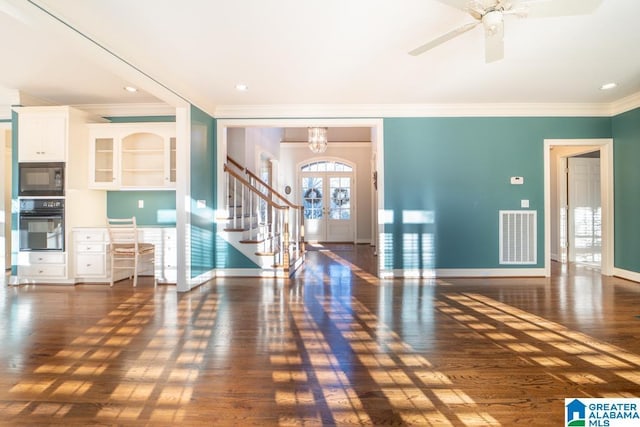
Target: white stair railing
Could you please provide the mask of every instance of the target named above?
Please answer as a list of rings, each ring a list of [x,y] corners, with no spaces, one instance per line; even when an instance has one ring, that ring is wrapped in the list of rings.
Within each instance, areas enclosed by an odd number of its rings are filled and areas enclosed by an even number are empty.
[[[244,232],[246,237],[240,243],[252,243],[258,245],[257,255],[267,256],[273,256],[273,265],[283,267],[286,271],[304,252],[303,213],[302,207],[294,205],[254,174],[241,166],[236,162],[229,158],[229,164],[224,165],[227,182],[226,188],[228,192],[226,209],[229,214],[227,231]]]

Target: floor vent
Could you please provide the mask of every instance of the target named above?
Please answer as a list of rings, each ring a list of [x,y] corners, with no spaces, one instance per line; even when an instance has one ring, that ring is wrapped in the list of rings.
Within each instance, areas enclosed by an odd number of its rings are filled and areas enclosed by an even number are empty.
[[[500,264],[537,264],[537,211],[511,210],[499,211],[499,226],[500,234],[499,238]]]

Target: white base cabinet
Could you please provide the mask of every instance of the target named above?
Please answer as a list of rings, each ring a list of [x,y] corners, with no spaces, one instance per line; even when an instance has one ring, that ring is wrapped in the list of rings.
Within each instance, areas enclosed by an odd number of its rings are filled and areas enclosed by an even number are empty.
[[[26,251],[18,252],[18,276],[19,284],[34,283],[69,284],[74,283],[67,279],[67,252]]]
[[[108,250],[109,240],[107,228],[80,228],[73,228],[73,255],[74,275],[76,283],[101,283],[110,282],[110,259]],[[176,283],[177,275],[176,228],[146,227],[139,229],[139,241],[154,244],[155,248],[155,276],[158,283]],[[117,271],[116,281],[127,277],[127,271]],[[150,269],[141,264],[139,271],[143,274]]]
[[[106,231],[98,229],[74,229],[72,234],[73,236],[74,265],[75,269],[74,277],[76,282],[103,282],[108,278],[107,271],[107,264],[108,260]]]

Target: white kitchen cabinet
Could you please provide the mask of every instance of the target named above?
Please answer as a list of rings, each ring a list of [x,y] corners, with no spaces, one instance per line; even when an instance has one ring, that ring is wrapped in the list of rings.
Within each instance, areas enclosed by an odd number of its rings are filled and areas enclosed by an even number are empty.
[[[58,107],[23,107],[15,109],[18,113],[18,131],[19,145],[18,156],[19,162],[66,162],[67,128],[69,117],[67,109]]]
[[[175,123],[103,123],[90,125],[91,159],[89,184],[90,188],[113,190],[142,190],[175,188],[176,178],[176,152]]]
[[[108,280],[107,268],[108,256],[106,248],[107,242],[106,230],[102,229],[74,229],[72,234],[73,238],[75,277],[76,282],[103,282]]]
[[[107,228],[95,227],[79,227],[73,229],[73,263],[75,267],[75,283],[108,283],[110,279],[110,259],[108,250],[109,240]],[[151,243],[155,245],[155,277],[159,283],[176,283],[177,273],[177,266],[176,228],[156,227],[144,227],[138,229],[140,242]],[[117,271],[116,281],[127,276],[127,271]],[[139,271],[148,271],[143,264]]]
[[[18,253],[18,276],[21,282],[63,283],[67,283],[66,270],[66,252],[23,251]]]
[[[141,228],[141,241],[148,243],[153,243],[155,246],[155,266],[156,278],[159,283],[176,283],[177,275],[177,256],[176,233],[176,229],[163,227],[153,228]]]

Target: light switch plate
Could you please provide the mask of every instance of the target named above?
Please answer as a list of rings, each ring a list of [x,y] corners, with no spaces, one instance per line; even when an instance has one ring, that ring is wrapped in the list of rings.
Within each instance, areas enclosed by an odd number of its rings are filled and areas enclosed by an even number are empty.
[[[138,208],[144,208],[144,200],[138,200]]]
[[[522,200],[521,201],[521,208],[529,208],[530,206],[529,200],[524,199]]]

